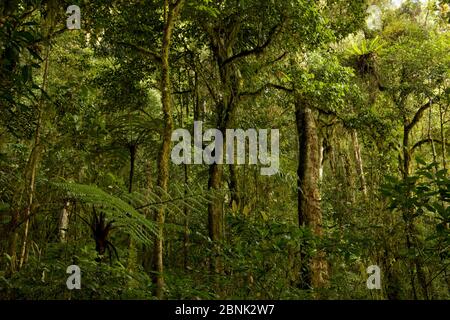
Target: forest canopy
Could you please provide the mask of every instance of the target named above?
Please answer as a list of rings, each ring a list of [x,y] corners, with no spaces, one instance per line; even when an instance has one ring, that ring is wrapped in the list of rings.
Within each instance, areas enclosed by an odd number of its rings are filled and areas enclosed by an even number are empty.
[[[450,4],[448,0],[127,0],[2,0],[0,10],[0,300],[23,299],[206,299],[295,300],[328,299],[419,300],[450,299]],[[80,286],[69,283],[70,270],[81,270]]]

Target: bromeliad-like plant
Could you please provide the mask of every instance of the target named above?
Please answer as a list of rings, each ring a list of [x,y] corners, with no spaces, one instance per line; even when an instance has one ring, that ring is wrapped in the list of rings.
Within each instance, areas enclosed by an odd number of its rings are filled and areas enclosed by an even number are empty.
[[[119,260],[118,254],[116,249],[113,244],[109,241],[108,237],[110,233],[116,227],[113,226],[114,220],[108,222],[106,220],[104,212],[102,212],[98,215],[96,211],[95,206],[93,206],[93,216],[90,225],[93,237],[95,241],[96,245],[96,250],[99,256],[96,261],[101,261],[102,258],[107,250],[108,250],[110,262],[112,261],[112,252],[113,250],[118,260]]]
[[[369,75],[376,76],[376,58],[380,49],[385,45],[382,43],[380,43],[380,39],[378,36],[371,40],[363,39],[359,45],[354,43],[351,49],[346,51],[354,58],[354,66],[361,76]]]

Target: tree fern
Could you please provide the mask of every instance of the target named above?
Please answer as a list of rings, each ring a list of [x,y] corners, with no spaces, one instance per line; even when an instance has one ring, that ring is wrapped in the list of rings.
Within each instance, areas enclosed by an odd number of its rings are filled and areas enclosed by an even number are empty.
[[[115,220],[115,225],[119,227],[124,231],[128,233],[135,239],[140,242],[148,244],[152,241],[152,236],[155,230],[155,225],[152,221],[147,219],[141,214],[131,205],[117,196],[112,195],[93,185],[86,185],[74,183],[63,183],[59,182],[53,184],[62,194],[63,197],[70,200],[93,205],[102,210],[108,216]]]
[[[216,195],[213,192],[206,190],[199,185],[194,189],[186,185],[182,186],[175,184],[171,188],[170,193],[159,190],[148,191],[144,194],[138,192],[128,193],[120,189],[116,190],[116,194],[114,195],[108,193],[96,186],[73,183],[56,182],[52,184],[58,191],[62,198],[87,204],[93,205],[105,212],[107,216],[115,220],[115,225],[131,235],[137,241],[147,244],[152,241],[152,236],[156,230],[155,223],[146,217],[146,212],[157,210],[162,206],[166,208],[167,215],[171,215],[175,217],[184,215],[184,208],[188,208],[192,212],[203,212],[206,208],[207,203]],[[160,191],[159,195],[156,193]]]

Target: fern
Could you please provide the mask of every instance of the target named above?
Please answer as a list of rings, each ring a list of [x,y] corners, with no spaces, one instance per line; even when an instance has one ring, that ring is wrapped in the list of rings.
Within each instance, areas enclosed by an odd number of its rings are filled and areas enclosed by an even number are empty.
[[[153,234],[155,234],[156,227],[153,221],[147,219],[132,206],[117,196],[112,195],[93,185],[86,185],[74,183],[59,183],[52,183],[57,189],[63,193],[63,197],[70,200],[93,205],[101,209],[106,215],[115,220],[115,225],[130,234],[131,237],[140,242],[147,244],[151,243]]]
[[[164,207],[167,217],[171,217],[173,221],[178,217],[184,217],[185,213],[184,210],[187,209],[193,213],[201,214],[205,212],[210,201],[217,196],[217,191],[206,190],[200,185],[195,185],[195,187],[189,187],[189,185],[181,185],[176,183],[171,185],[171,189],[168,193],[156,186],[152,193],[147,191],[145,195],[137,192],[129,193],[119,190],[121,192],[120,197],[133,205],[135,209],[143,212],[156,211]],[[180,226],[166,222],[166,227],[169,227],[173,229],[181,229]]]
[[[120,189],[116,190],[116,195],[111,195],[98,187],[93,185],[86,185],[74,183],[56,182],[52,184],[60,192],[62,198],[87,204],[93,205],[99,208],[116,221],[115,225],[119,227],[129,234],[137,241],[148,244],[152,241],[156,228],[155,222],[146,218],[145,212],[160,210],[159,209],[164,206],[167,215],[176,217],[180,215],[184,217],[184,209],[186,208],[193,212],[199,213],[205,210],[207,204],[217,195],[209,190],[204,190],[200,185],[196,186],[195,190],[186,185],[181,186],[174,184],[171,189],[171,192],[166,192],[157,187],[154,193],[147,191],[145,195],[138,192],[128,193]],[[174,224],[172,228],[178,228]]]
[[[364,56],[370,54],[375,54],[379,52],[384,46],[384,44],[379,42],[381,42],[379,37],[378,36],[376,37],[370,41],[364,38],[361,42],[360,47],[355,43],[352,44],[352,48],[347,50],[347,52],[351,55],[360,56]]]

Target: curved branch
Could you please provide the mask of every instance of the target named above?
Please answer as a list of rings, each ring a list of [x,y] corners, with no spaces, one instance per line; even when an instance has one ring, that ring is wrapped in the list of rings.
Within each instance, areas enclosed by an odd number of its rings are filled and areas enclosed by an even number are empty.
[[[283,22],[280,22],[271,29],[269,33],[268,37],[265,42],[261,45],[249,50],[246,50],[242,51],[235,55],[225,60],[222,64],[222,66],[224,66],[233,62],[236,60],[252,55],[259,54],[263,52],[271,43],[275,37],[278,32],[280,31],[283,24]]]
[[[421,146],[425,144],[430,143],[437,142],[435,143],[443,144],[443,141],[439,139],[428,138],[417,142],[417,143],[413,144],[415,145],[409,150],[410,154],[412,154],[415,150],[416,149]],[[446,142],[445,141],[445,145],[449,147],[450,147],[450,143]]]
[[[116,44],[128,47],[135,50],[136,51],[147,56],[148,57],[153,61],[159,64],[161,64],[162,60],[160,55],[152,51],[138,46],[133,44],[120,41],[121,42],[116,42]]]
[[[275,88],[275,89],[287,92],[293,92],[294,90],[280,85],[271,83],[268,83],[256,90],[251,92],[242,92],[239,96],[241,99],[242,97],[255,96],[260,94],[266,89],[271,88]]]
[[[418,122],[419,122],[423,115],[425,111],[429,109],[435,102],[439,101],[439,97],[435,97],[437,98],[431,99],[425,104],[421,107],[419,109],[416,113],[411,121],[405,128],[405,133],[409,133]]]

